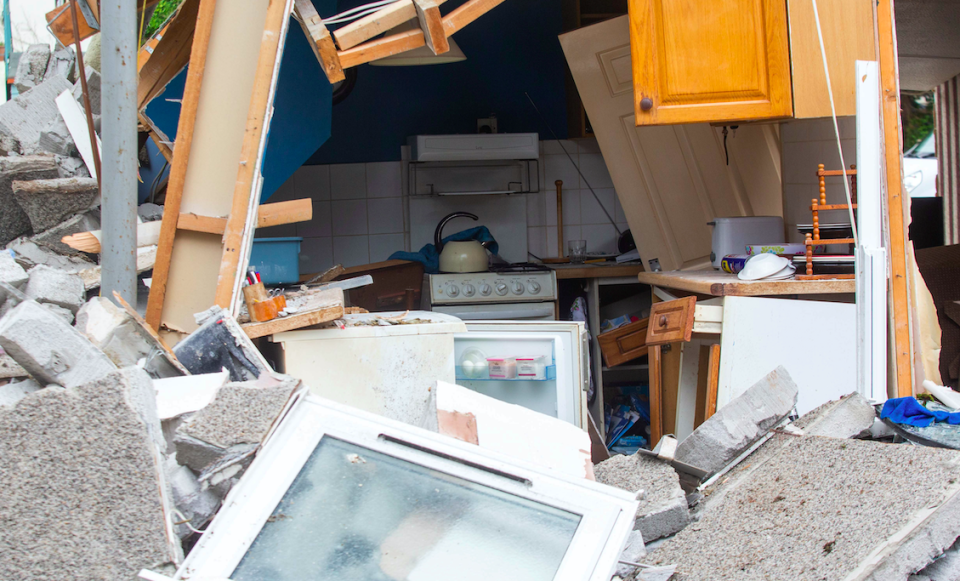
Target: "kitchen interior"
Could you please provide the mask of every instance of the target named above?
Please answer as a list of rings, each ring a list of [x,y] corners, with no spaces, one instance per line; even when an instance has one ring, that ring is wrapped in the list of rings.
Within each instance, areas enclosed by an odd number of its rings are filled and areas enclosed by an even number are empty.
[[[313,220],[257,230],[257,239],[296,242],[299,280],[306,281],[339,263],[350,276],[372,274],[374,286],[349,292],[354,303],[373,311],[422,310],[454,316],[466,324],[455,343],[456,383],[498,398],[562,418],[585,429],[592,423],[611,450],[630,453],[660,439],[650,431],[650,364],[646,356],[608,367],[596,336],[602,332],[648,317],[652,303],[694,293],[671,291],[669,282],[643,282],[643,275],[678,270],[716,273],[725,254],[744,254],[744,244],[800,244],[813,228],[809,204],[820,186],[816,167],[843,168],[830,114],[823,106],[777,121],[655,124],[630,149],[599,141],[586,111],[560,36],[593,25],[610,27],[611,46],[627,38],[627,0],[527,0],[505,3],[456,37],[456,50],[447,55],[378,61],[352,70],[346,81],[335,87],[331,138],[269,198],[269,202],[312,198]],[[870,5],[864,2],[844,33],[854,39],[838,59],[873,58],[873,22],[862,20]],[[853,90],[838,97],[838,130],[846,166],[857,160]],[[659,220],[671,254],[640,257],[634,238],[647,240],[654,229],[649,220]],[[664,402],[662,433],[688,434],[699,420],[687,418],[680,428],[675,385],[673,402]],[[846,246],[824,247],[833,257],[822,272],[852,273],[853,258]],[[818,298],[850,303],[854,300],[852,285],[823,294],[783,293],[791,298]],[[842,177],[826,177],[826,204],[846,202]],[[645,189],[656,209],[638,209],[633,191],[618,191],[614,183]],[[846,211],[826,210],[818,217],[826,231],[829,224],[850,225]],[[609,437],[622,419],[617,410],[640,415],[611,442]],[[623,156],[642,157],[642,176],[627,173]],[[610,61],[612,70],[629,75],[629,51]],[[802,250],[781,272],[803,272]]]

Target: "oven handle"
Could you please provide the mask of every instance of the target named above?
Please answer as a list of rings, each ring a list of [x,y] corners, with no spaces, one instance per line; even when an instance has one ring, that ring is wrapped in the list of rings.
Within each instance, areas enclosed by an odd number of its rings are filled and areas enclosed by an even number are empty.
[[[544,305],[534,308],[500,309],[493,309],[481,311],[450,313],[463,320],[497,320],[504,319],[508,320],[538,318],[549,316],[554,317],[554,308],[553,303],[548,303]]]

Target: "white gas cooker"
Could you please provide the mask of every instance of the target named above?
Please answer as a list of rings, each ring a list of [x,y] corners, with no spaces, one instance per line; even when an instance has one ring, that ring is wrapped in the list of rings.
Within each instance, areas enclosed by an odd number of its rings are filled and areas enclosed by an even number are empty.
[[[555,272],[538,265],[513,265],[496,272],[464,273],[448,273],[427,275],[425,282],[429,289],[424,289],[424,308],[453,315],[468,320],[528,319],[555,320],[558,295]]]

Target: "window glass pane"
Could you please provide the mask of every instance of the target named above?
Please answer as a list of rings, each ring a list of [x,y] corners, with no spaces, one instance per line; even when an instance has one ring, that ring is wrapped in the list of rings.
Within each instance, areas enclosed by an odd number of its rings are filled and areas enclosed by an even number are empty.
[[[580,516],[483,486],[329,437],[324,436],[232,575],[234,581],[336,580],[341,581],[425,581],[429,580],[488,581],[495,579],[552,580],[579,524]]]

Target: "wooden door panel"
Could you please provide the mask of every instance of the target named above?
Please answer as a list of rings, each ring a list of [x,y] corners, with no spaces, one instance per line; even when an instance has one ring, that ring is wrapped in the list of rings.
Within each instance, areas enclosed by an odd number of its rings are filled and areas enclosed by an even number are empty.
[[[642,125],[781,118],[792,115],[791,82],[785,4],[776,0],[717,0],[710,2],[695,0],[630,0],[632,54],[634,78],[636,123]],[[652,102],[647,110],[641,104],[645,98]]]
[[[712,233],[707,223],[716,217],[755,215],[757,207],[766,215],[782,215],[779,136],[775,125],[743,126],[727,140],[730,162],[728,166],[719,130],[706,124],[637,127],[635,121],[628,17],[624,16],[562,35],[561,43],[642,259],[648,266],[655,259],[664,270],[709,268]]]

